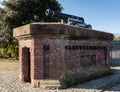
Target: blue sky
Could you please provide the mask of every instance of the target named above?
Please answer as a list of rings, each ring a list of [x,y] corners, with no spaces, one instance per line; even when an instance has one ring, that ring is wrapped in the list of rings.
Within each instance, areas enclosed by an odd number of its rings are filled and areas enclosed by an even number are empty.
[[[120,0],[59,0],[59,1],[63,7],[64,8],[63,12],[66,13],[82,17],[84,18],[85,22],[92,25],[93,29],[99,30],[112,33],[116,34],[120,34]]]
[[[103,31],[112,33],[116,34],[120,34],[120,0],[57,0],[60,2],[64,9],[62,12],[65,13],[74,15],[78,16],[83,17],[85,21],[87,24],[91,24],[93,28],[94,29]],[[0,0],[1,3],[2,0]]]

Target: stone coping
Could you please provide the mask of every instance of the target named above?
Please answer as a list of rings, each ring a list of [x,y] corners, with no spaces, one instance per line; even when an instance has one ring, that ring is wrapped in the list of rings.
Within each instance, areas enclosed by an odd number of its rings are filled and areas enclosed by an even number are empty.
[[[57,23],[32,23],[30,24],[29,24],[13,29],[13,35],[15,38],[28,35],[36,36],[37,35],[45,38],[49,37],[54,38],[64,38],[68,39],[66,38],[71,39],[91,39],[89,38],[95,39],[93,38],[97,39],[108,40],[110,41],[113,40],[113,34],[109,33],[96,30],[90,29],[79,27],[77,27],[65,24]]]

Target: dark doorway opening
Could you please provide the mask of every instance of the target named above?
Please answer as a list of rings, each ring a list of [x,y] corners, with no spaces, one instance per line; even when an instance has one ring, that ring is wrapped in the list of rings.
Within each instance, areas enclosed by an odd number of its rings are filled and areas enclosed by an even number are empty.
[[[23,78],[24,82],[31,82],[31,68],[30,55],[30,48],[25,47],[23,48],[22,49],[22,68]]]
[[[46,45],[44,47],[44,79],[49,79],[49,47],[50,46]]]

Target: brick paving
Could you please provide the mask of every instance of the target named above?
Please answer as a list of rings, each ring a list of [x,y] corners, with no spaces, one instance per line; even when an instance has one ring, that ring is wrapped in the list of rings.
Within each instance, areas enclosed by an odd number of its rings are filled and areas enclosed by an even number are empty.
[[[38,88],[34,88],[28,83],[23,83],[18,81],[18,71],[6,71],[0,72],[0,92],[103,92],[103,91],[107,92],[111,92],[111,91],[113,92],[120,91],[120,69],[119,71],[120,67],[119,69],[118,67],[115,74],[110,76],[106,76],[106,77],[94,80],[92,80],[88,82],[75,86],[72,87],[64,90],[42,90]]]
[[[0,72],[0,92],[39,92],[39,89],[38,88],[34,88],[29,85],[31,84],[28,84],[22,83],[18,81],[18,71],[8,71],[10,72],[6,71],[4,72]]]

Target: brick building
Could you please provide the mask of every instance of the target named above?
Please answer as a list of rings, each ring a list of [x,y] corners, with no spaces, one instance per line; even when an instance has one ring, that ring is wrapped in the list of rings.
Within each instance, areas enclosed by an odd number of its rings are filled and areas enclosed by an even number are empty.
[[[19,42],[19,54],[20,70],[19,77],[20,81],[30,82],[34,85],[38,83],[39,80],[44,79],[58,79],[60,75],[60,73],[66,69],[70,69],[82,67],[91,66],[104,66],[108,64],[109,62],[109,42],[113,39],[113,35],[112,34],[94,30],[77,27],[72,26],[63,24],[55,23],[33,23],[21,27],[15,28],[13,31],[13,35]]]

